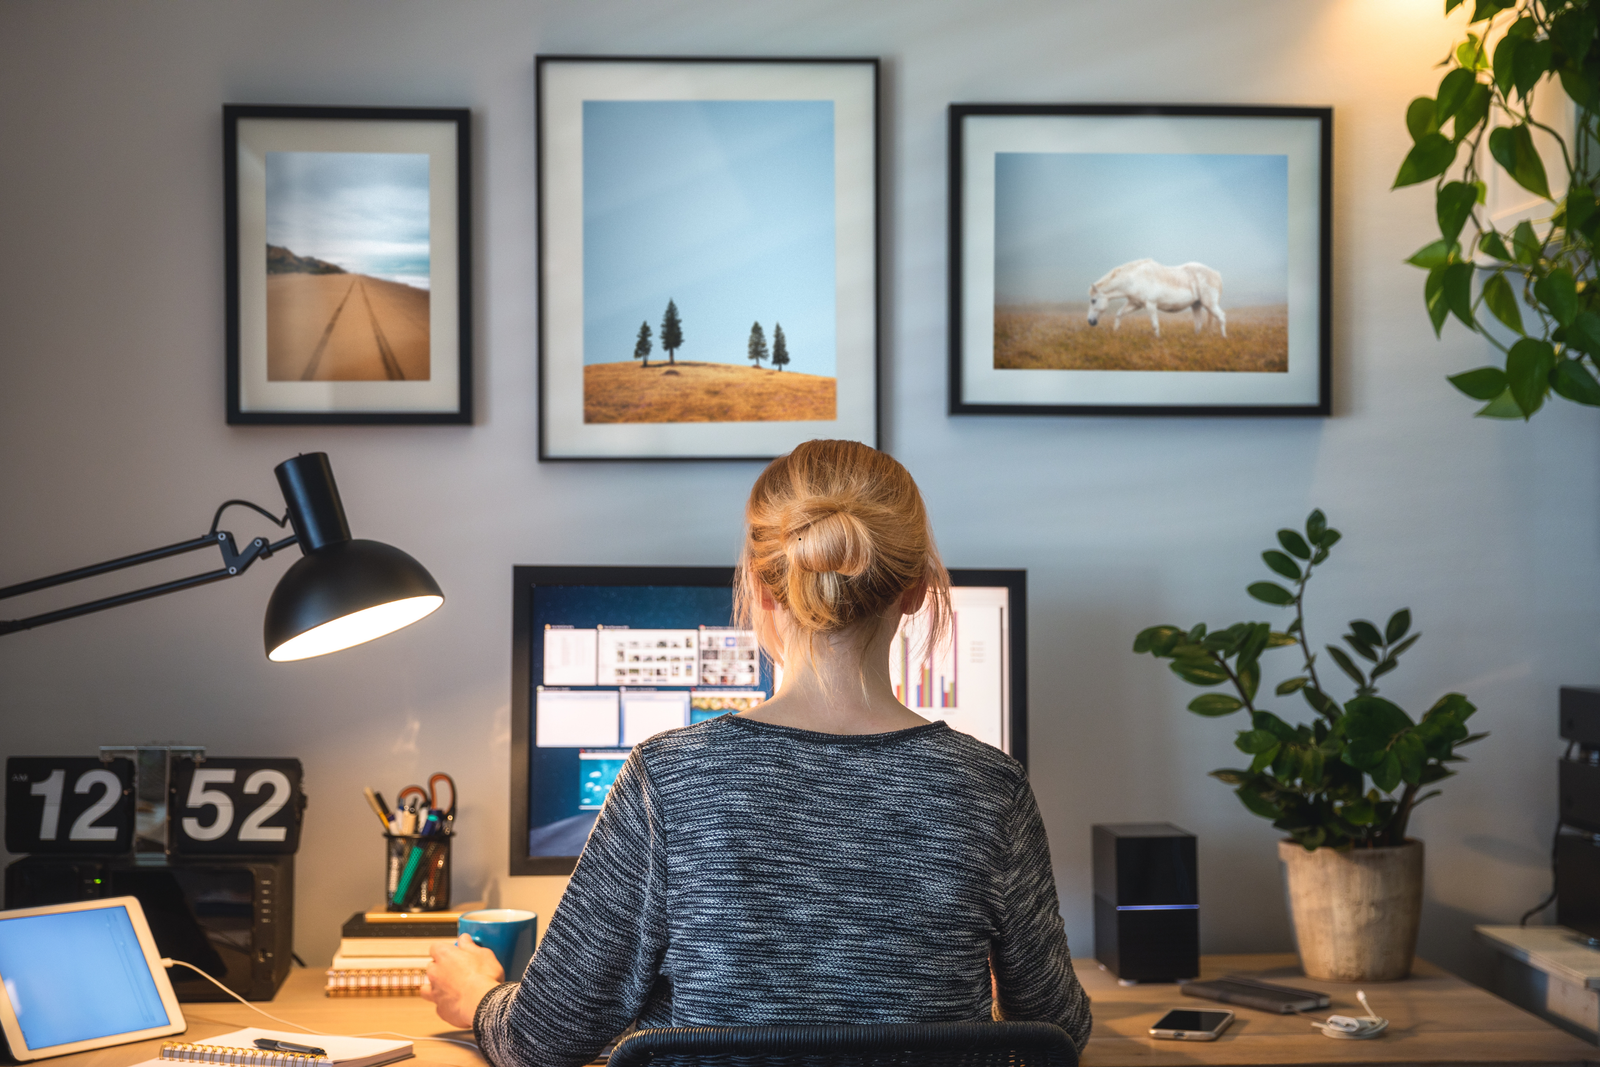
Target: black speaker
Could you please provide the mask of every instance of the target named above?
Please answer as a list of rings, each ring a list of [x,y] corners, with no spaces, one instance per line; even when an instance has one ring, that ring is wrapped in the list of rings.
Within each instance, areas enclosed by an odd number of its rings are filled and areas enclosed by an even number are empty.
[[[1561,686],[1559,692],[1559,714],[1560,736],[1565,740],[1572,741],[1585,748],[1600,748],[1600,689],[1585,687]]]
[[[240,995],[251,1000],[271,1000],[287,976],[292,958],[293,855],[175,860],[165,863],[141,863],[132,858],[31,856],[14,861],[5,870],[5,908],[12,909],[129,895],[139,899],[160,954],[197,966]],[[185,968],[174,967],[167,972],[179,1001],[213,1001],[230,999],[215,985]]]
[[[1600,938],[1600,853],[1600,839],[1589,833],[1564,833],[1559,834],[1556,844],[1557,923],[1591,938]]]
[[[1093,868],[1096,959],[1123,981],[1168,982],[1199,976],[1199,904],[1197,894],[1196,838],[1193,834],[1167,823],[1099,824],[1093,827]]]

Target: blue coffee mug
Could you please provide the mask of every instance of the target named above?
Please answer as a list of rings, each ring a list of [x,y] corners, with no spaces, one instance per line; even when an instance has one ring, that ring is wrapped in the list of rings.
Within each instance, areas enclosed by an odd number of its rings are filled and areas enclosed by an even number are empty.
[[[537,919],[536,914],[530,911],[500,908],[475,911],[462,915],[458,921],[458,934],[469,936],[473,942],[494,952],[503,969],[506,981],[519,981],[533,954]]]

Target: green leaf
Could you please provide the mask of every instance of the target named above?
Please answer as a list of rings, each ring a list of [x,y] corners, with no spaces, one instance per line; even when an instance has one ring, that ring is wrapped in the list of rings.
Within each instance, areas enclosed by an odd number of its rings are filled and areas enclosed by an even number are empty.
[[[1188,710],[1197,714],[1208,717],[1217,717],[1233,713],[1244,706],[1243,702],[1230,695],[1218,693],[1208,693],[1197,697],[1188,704]]]
[[[1372,669],[1370,676],[1370,680],[1375,683],[1377,679],[1395,669],[1398,665],[1397,661],[1392,658],[1386,658]]]
[[[1276,695],[1281,696],[1289,695],[1299,690],[1307,684],[1309,680],[1306,676],[1297,676],[1279,683],[1275,690]]]
[[[1262,581],[1253,583],[1247,587],[1247,593],[1256,599],[1273,605],[1282,606],[1294,603],[1296,597],[1290,591],[1275,583]]]
[[[1449,307],[1444,295],[1443,283],[1447,266],[1441,265],[1430,270],[1424,286],[1425,303],[1430,320],[1437,336],[1441,334],[1442,326],[1449,312]]]
[[[1342,534],[1336,529],[1328,528],[1322,535],[1319,542],[1319,547],[1324,550],[1328,550],[1342,538]]]
[[[1409,610],[1404,608],[1395,612],[1388,621],[1385,628],[1384,644],[1393,644],[1407,633],[1412,623],[1412,618]]]
[[[1260,670],[1258,663],[1253,661],[1238,664],[1236,671],[1241,689],[1247,698],[1253,700],[1259,688]]]
[[[1308,540],[1311,544],[1319,545],[1327,527],[1325,515],[1319,508],[1309,513],[1305,526]]]
[[[1493,78],[1496,86],[1503,95],[1509,95],[1514,85],[1515,73],[1515,58],[1517,50],[1526,42],[1527,38],[1507,32],[1494,51],[1492,60]]]
[[[1241,731],[1236,738],[1235,747],[1241,751],[1250,754],[1259,754],[1267,751],[1277,746],[1280,740],[1270,732],[1263,730]]]
[[[1459,257],[1460,247],[1457,242],[1441,238],[1424,246],[1405,261],[1410,264],[1426,270],[1431,270]]]
[[[1541,407],[1550,387],[1549,373],[1554,369],[1556,358],[1553,347],[1547,342],[1525,338],[1512,345],[1507,357],[1506,373],[1513,398],[1525,417],[1529,417]]]
[[[1366,620],[1352,620],[1349,624],[1354,634],[1364,643],[1374,646],[1379,646],[1386,643],[1383,637],[1372,623]]]
[[[1457,47],[1455,53],[1455,58],[1460,65],[1476,71],[1488,70],[1488,59],[1483,41],[1474,34],[1469,34],[1467,40],[1460,43]]]
[[[1174,659],[1169,668],[1182,679],[1197,686],[1214,686],[1229,680],[1228,675],[1222,666],[1212,659],[1186,658]]]
[[[1417,141],[1404,160],[1397,174],[1392,188],[1400,188],[1436,178],[1447,170],[1455,160],[1458,145],[1438,132],[1427,134]]]
[[[1446,304],[1459,320],[1470,329],[1476,329],[1471,300],[1471,284],[1474,268],[1470,262],[1459,262],[1447,265],[1444,269],[1443,284],[1443,293]]]
[[[1422,635],[1418,634],[1413,634],[1392,648],[1389,653],[1390,657],[1397,657],[1410,648],[1418,639]],[[1407,612],[1408,620],[1410,614]]]
[[[1585,311],[1577,314],[1565,332],[1566,345],[1593,356],[1600,355],[1600,317],[1592,312]]]
[[[1559,50],[1566,62],[1574,66],[1581,66],[1596,37],[1597,23],[1595,14],[1591,11],[1575,7],[1559,14],[1552,20],[1549,31],[1549,38]]]
[[[1249,810],[1255,814],[1270,819],[1277,819],[1280,815],[1280,807],[1266,800],[1254,786],[1244,785],[1236,789],[1235,793]]]
[[[1491,154],[1518,184],[1544,198],[1551,198],[1544,165],[1533,145],[1529,128],[1525,123],[1510,127],[1500,127],[1491,132],[1489,142]],[[1415,153],[1423,146],[1420,141],[1411,151]],[[1441,173],[1450,164],[1446,164],[1433,174]],[[1502,44],[1502,48],[1514,39],[1508,37]]]
[[[1372,662],[1377,662],[1379,658],[1377,651],[1371,646],[1354,634],[1345,634],[1343,639],[1350,645],[1352,649],[1364,658]]]
[[[1491,230],[1483,233],[1479,241],[1479,250],[1484,253],[1502,261],[1513,261],[1514,257],[1499,233]]]
[[[1486,406],[1475,413],[1475,417],[1506,419],[1523,419],[1525,415],[1513,397],[1511,390],[1508,385],[1506,390],[1489,402]]]
[[[1477,0],[1472,18],[1469,20],[1469,24],[1492,18],[1501,11],[1512,6],[1514,0]]]
[[[1521,334],[1525,333],[1519,308],[1512,288],[1502,273],[1494,273],[1483,283],[1482,292],[1484,302],[1499,321],[1514,332]]]
[[[1530,222],[1524,219],[1514,228],[1512,236],[1514,257],[1516,261],[1524,265],[1532,265],[1538,261],[1544,245],[1538,238]]]
[[[1466,101],[1476,81],[1475,76],[1471,70],[1459,67],[1452,70],[1441,80],[1436,101],[1430,101],[1434,106],[1434,124],[1435,128],[1455,114]]]
[[[1310,549],[1305,541],[1296,531],[1289,529],[1280,529],[1277,534],[1278,541],[1283,548],[1294,556],[1302,560],[1308,560],[1312,557]]]
[[[1550,72],[1554,52],[1553,43],[1547,40],[1530,40],[1516,51],[1513,62],[1515,86],[1520,96],[1525,100],[1539,81]]]
[[[1449,377],[1448,380],[1459,390],[1474,399],[1482,401],[1491,400],[1505,391],[1507,384],[1505,373],[1498,368],[1486,366],[1478,369]]]
[[[1365,687],[1367,683],[1366,678],[1344,651],[1336,646],[1330,645],[1326,647],[1330,655],[1344,672],[1361,687]]]
[[[1301,570],[1287,554],[1274,550],[1268,550],[1261,555],[1270,569],[1278,574],[1293,581],[1299,581],[1302,577]]]
[[[1266,648],[1288,647],[1298,644],[1298,640],[1291,633],[1271,632],[1268,637]],[[1291,623],[1291,628],[1295,627],[1295,623]]]
[[[1389,752],[1380,765],[1369,772],[1375,785],[1385,792],[1392,792],[1400,783],[1402,776],[1400,762],[1395,753]]]
[[[1376,814],[1372,803],[1364,797],[1344,805],[1339,810],[1340,817],[1353,824],[1359,826],[1369,825],[1375,821]]]
[[[1578,68],[1570,65],[1561,67],[1558,74],[1564,91],[1571,100],[1584,110],[1593,111],[1600,96],[1600,81],[1595,76],[1594,68],[1588,67]]]
[[[1569,233],[1587,233],[1600,208],[1600,204],[1592,190],[1585,186],[1579,186],[1569,190],[1562,212],[1562,224]]]
[[[1249,780],[1248,772],[1235,769],[1218,769],[1209,773],[1210,776],[1231,785],[1239,785]]]
[[[1339,712],[1339,708],[1336,702],[1314,687],[1308,685],[1300,690],[1302,695],[1309,705],[1319,714],[1337,716]]]
[[[1445,14],[1448,16],[1456,7],[1461,5],[1465,0],[1445,0]]]
[[[1533,290],[1535,299],[1547,308],[1563,328],[1571,325],[1579,311],[1575,282],[1571,273],[1565,268],[1557,268],[1548,275],[1539,279],[1534,283]]]
[[[1477,203],[1478,191],[1476,186],[1462,181],[1446,183],[1436,194],[1436,216],[1443,239],[1452,243],[1456,241],[1472,209]]]
[[[1575,402],[1592,406],[1600,406],[1600,383],[1583,363],[1573,359],[1563,358],[1557,364],[1551,375],[1551,386],[1558,395]]]
[[[1430,134],[1437,133],[1440,120],[1436,118],[1435,100],[1427,97],[1418,97],[1411,102],[1407,109],[1405,121],[1414,142]]]
[[[1490,87],[1482,83],[1477,83],[1471,87],[1468,98],[1454,115],[1453,140],[1459,144],[1472,134],[1484,121],[1488,115],[1492,99]]]

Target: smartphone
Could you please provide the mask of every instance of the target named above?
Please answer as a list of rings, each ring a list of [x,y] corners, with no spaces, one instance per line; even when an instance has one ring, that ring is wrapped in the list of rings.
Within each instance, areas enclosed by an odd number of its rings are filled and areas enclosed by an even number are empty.
[[[1148,1031],[1153,1038],[1181,1040],[1206,1041],[1216,1040],[1235,1018],[1233,1011],[1217,1011],[1176,1009],[1170,1011],[1154,1024]]]

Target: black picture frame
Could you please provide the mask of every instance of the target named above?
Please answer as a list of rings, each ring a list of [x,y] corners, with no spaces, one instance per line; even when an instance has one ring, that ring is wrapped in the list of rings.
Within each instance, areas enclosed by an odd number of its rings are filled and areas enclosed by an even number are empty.
[[[471,109],[226,104],[223,109],[226,348],[226,422],[231,425],[383,425],[470,424],[473,420],[472,338]],[[427,155],[427,292],[424,330],[416,326],[419,298],[404,292],[393,305],[370,299],[368,280],[389,294],[396,282],[349,269],[360,281],[371,337],[367,366],[382,369],[385,379],[362,366],[360,377],[313,377],[342,315],[341,301],[313,344],[322,315],[306,315],[314,324],[295,335],[294,364],[305,367],[298,381],[269,361],[266,272],[280,273],[246,258],[247,250],[258,246],[266,228],[266,153],[279,151]],[[311,263],[290,273],[326,273],[331,261],[289,248],[290,260]],[[404,307],[401,342],[388,337],[380,320]],[[418,351],[426,361],[427,378],[416,373]],[[351,318],[342,329],[356,333],[359,320]]]
[[[882,218],[880,61],[875,57],[649,56],[548,54],[535,57],[537,166],[540,461],[669,460],[768,460],[813,437],[848,438],[878,447],[881,421],[881,236]],[[807,102],[833,98],[840,113],[838,145],[853,146],[834,159],[836,175],[849,203],[835,205],[835,229],[847,250],[839,255],[845,276],[836,277],[833,380],[827,386],[834,396],[834,418],[632,420],[590,417],[583,334],[584,294],[567,292],[563,282],[583,253],[584,233],[570,233],[576,199],[561,190],[572,187],[574,102],[621,98],[633,102],[700,102],[744,99],[729,83],[743,75],[752,85],[747,99]],[[580,69],[614,76],[627,89],[600,88],[589,95],[552,86],[552,79]],[[791,96],[773,92],[772,77],[813,74],[811,89],[797,87]],[[838,85],[825,84],[833,72]]]
[[[1312,107],[1105,104],[952,104],[949,108],[949,414],[954,415],[1323,416],[1331,414],[1332,108]],[[1051,368],[1019,370],[995,365],[996,274],[995,261],[996,159],[1001,151],[1070,152],[1075,137],[1101,155],[1119,150],[1157,155],[1141,137],[1157,127],[1192,146],[1209,124],[1225,135],[1218,145],[1271,141],[1282,133],[1286,161],[1288,294],[1284,315],[1285,378],[1280,381],[1265,374],[1198,374],[1175,370]],[[1057,337],[1064,337],[1070,316],[1062,302],[1052,314]],[[974,207],[980,192],[987,197],[987,234]]]

